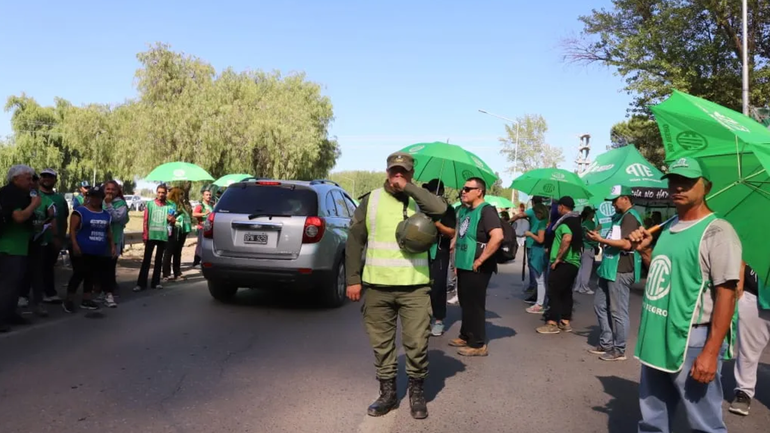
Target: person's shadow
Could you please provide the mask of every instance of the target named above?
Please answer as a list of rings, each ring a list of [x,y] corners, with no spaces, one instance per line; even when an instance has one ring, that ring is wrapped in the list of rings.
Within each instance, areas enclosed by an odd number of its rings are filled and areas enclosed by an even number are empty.
[[[429,367],[429,375],[424,384],[425,396],[427,402],[431,402],[435,399],[439,392],[444,389],[447,379],[452,377],[466,369],[465,364],[459,360],[451,357],[442,351],[434,349],[428,351]],[[407,399],[406,405],[408,406],[408,397],[407,393],[408,381],[405,371],[405,355],[399,355],[399,371],[397,383],[398,397],[401,400],[406,397]]]
[[[597,378],[602,384],[604,388],[604,392],[613,398],[603,407],[597,406],[593,407],[594,411],[606,414],[608,417],[608,433],[623,433],[636,432],[638,429],[638,422],[641,417],[639,406],[639,397],[638,384],[633,381],[615,376],[597,376]]]

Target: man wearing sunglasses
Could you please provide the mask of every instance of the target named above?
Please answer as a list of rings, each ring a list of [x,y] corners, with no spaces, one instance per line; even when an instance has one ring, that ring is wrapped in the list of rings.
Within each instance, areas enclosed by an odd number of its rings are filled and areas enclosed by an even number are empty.
[[[459,348],[457,353],[463,356],[488,356],[488,351],[486,343],[485,318],[486,292],[492,274],[497,272],[497,265],[494,255],[504,238],[501,221],[494,207],[485,202],[486,184],[482,178],[471,178],[466,181],[461,193],[462,206],[459,210],[457,231],[452,244],[455,251],[455,264],[457,275],[457,288],[462,314],[462,323],[459,337],[450,341],[450,346]]]
[[[414,159],[409,153],[397,152],[387,158],[387,179],[382,187],[363,197],[354,214],[346,246],[347,297],[352,301],[361,300],[362,284],[367,287],[362,310],[366,329],[375,355],[376,374],[380,384],[380,396],[368,409],[368,416],[383,416],[397,406],[396,378],[398,370],[396,340],[397,321],[400,316],[402,331],[402,342],[405,350],[411,414],[414,419],[425,419],[428,415],[423,383],[428,371],[428,345],[431,310],[430,290],[429,253],[411,253],[401,248],[396,234],[401,223],[419,212],[429,216],[434,222],[440,220],[448,207],[444,199],[412,183],[414,172]],[[366,260],[361,261],[366,246]]]

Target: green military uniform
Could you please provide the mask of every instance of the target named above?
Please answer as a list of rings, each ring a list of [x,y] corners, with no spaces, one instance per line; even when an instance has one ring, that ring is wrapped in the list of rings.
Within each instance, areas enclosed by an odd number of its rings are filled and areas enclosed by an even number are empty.
[[[428,343],[431,312],[429,267],[428,252],[412,254],[400,249],[396,239],[396,227],[401,221],[419,211],[437,220],[445,213],[447,204],[443,199],[409,182],[402,193],[394,193],[387,184],[363,197],[354,215],[346,246],[346,278],[348,286],[362,284],[366,289],[362,310],[366,330],[374,352],[377,378],[381,381],[392,381],[394,386],[397,373],[397,354],[396,341],[397,321],[400,316],[402,329],[402,340],[406,356],[406,370],[410,379],[424,380],[428,372]],[[411,161],[411,156],[397,153],[388,158],[389,167],[393,162]],[[361,261],[365,247],[366,253],[365,261]]]

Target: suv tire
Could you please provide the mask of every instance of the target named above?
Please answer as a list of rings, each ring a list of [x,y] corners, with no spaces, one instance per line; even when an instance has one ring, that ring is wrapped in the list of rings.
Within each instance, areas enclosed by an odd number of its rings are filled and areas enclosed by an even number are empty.
[[[237,286],[232,285],[214,281],[208,281],[208,288],[210,293],[213,298],[221,302],[231,302],[238,290]]]
[[[328,282],[321,287],[322,301],[325,306],[333,308],[337,308],[343,305],[345,301],[347,288],[346,283],[346,272],[344,258],[344,254],[338,261],[333,273]]]

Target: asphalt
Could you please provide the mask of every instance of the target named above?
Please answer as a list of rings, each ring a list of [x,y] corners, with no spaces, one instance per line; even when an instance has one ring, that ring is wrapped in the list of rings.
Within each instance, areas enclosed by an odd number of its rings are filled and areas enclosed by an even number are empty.
[[[521,293],[520,263],[504,266],[492,282],[488,300],[489,358],[463,358],[446,344],[459,330],[459,307],[449,306],[449,333],[430,341],[430,376],[427,383],[430,417],[420,422],[410,418],[406,397],[397,410],[382,418],[366,417],[366,407],[377,395],[372,355],[361,321],[360,304],[349,303],[338,309],[318,309],[301,293],[240,292],[233,306],[214,302],[200,276],[192,273],[188,281],[138,295],[126,294],[119,307],[91,318],[80,312],[71,316],[57,315],[0,337],[0,429],[1,433],[138,432],[363,432],[635,432],[639,417],[638,400],[639,363],[635,359],[608,364],[585,352],[597,333],[590,295],[576,295],[575,333],[543,336],[533,332],[541,317],[525,313]],[[765,432],[770,422],[770,351],[765,351],[759,371],[758,392],[749,417],[741,418],[724,411],[730,432]],[[632,296],[632,337],[629,343],[633,348],[639,314],[640,292]],[[723,368],[726,397],[731,397],[733,384],[731,361]],[[400,393],[404,397],[406,380],[401,354]],[[685,422],[680,412],[678,426]]]

